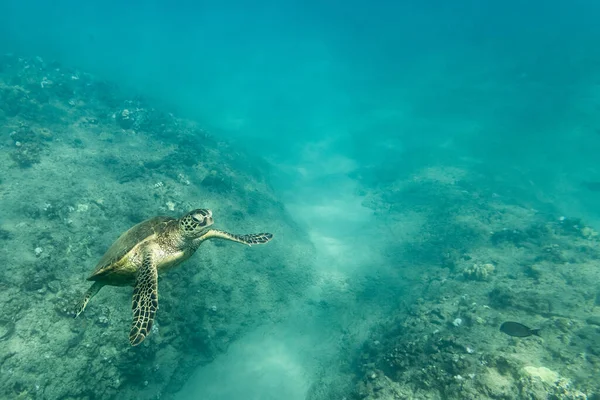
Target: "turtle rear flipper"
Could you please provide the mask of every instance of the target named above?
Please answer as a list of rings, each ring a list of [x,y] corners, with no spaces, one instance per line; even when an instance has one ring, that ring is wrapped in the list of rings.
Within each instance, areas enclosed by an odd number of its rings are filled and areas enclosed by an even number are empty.
[[[146,255],[138,273],[134,289],[132,303],[133,319],[129,336],[129,339],[132,346],[138,345],[147,337],[151,330],[156,312],[158,309],[158,296],[157,292],[158,284],[158,274],[155,261],[151,252]]]
[[[204,240],[213,238],[217,238],[224,239],[240,243],[249,245],[250,246],[254,244],[263,244],[269,242],[274,236],[270,233],[263,233],[253,234],[239,235],[230,233],[223,231],[211,229],[204,234],[198,239]]]
[[[90,288],[86,291],[83,298],[77,306],[75,318],[77,318],[85,309],[89,301],[93,296],[97,294],[100,289],[104,286],[104,283],[98,282],[94,282]]]

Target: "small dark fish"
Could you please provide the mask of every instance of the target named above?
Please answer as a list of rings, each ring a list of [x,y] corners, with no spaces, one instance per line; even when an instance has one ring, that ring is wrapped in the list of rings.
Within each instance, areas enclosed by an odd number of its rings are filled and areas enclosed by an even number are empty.
[[[516,322],[508,321],[503,323],[500,327],[500,331],[508,335],[515,337],[526,337],[534,335],[539,336],[540,329],[531,329],[523,324]]]

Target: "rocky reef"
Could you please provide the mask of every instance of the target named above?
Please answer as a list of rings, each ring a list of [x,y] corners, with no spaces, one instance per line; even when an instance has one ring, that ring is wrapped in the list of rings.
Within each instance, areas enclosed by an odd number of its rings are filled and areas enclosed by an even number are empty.
[[[113,84],[46,60],[5,55],[0,57],[0,222],[1,253],[0,290],[0,399],[146,399],[165,398],[177,391],[197,366],[206,364],[247,331],[269,319],[276,319],[282,306],[298,295],[311,280],[311,245],[304,232],[297,227],[265,179],[270,168],[261,160],[248,156],[194,124],[152,107],[150,101],[121,93]],[[94,298],[83,315],[74,320],[73,309],[90,283],[85,280],[109,245],[130,226],[156,215],[178,216],[198,206],[213,209],[216,226],[235,233],[271,231],[277,239],[267,246],[249,248],[227,242],[208,242],[192,259],[161,277],[159,286],[160,308],[152,334],[140,347],[130,348],[127,337],[130,321],[131,288],[107,287]]]
[[[441,166],[418,169],[389,182],[364,185],[364,204],[371,208],[391,238],[385,250],[390,273],[378,277],[377,293],[391,292],[390,298],[394,305],[356,350],[350,347],[340,362],[345,379],[341,383],[321,382],[316,384],[309,399],[347,398],[356,400],[395,399],[596,399],[600,397],[600,298],[599,240],[593,229],[578,218],[560,216],[550,208],[540,212],[521,199],[501,195],[509,189],[500,185],[491,187],[489,178],[479,176],[468,168]],[[518,321],[531,328],[540,328],[540,336],[512,337],[499,330],[504,321]]]
[[[421,179],[416,181],[435,188],[436,197],[445,199],[448,205],[441,216],[439,208],[425,209],[426,221],[420,228],[421,234],[430,237],[442,236],[436,249],[430,247],[412,268],[426,273],[410,294],[416,301],[405,300],[405,307],[375,330],[354,361],[359,371],[353,397],[360,399],[589,399],[600,397],[600,387],[595,377],[600,373],[600,329],[597,322],[600,309],[600,295],[596,282],[600,281],[600,270],[597,265],[600,254],[600,244],[594,230],[578,219],[538,211],[486,189],[486,184],[473,185],[466,170],[461,180]],[[539,336],[511,337],[498,330],[501,323],[508,320],[520,321],[533,328],[541,328]],[[396,190],[406,201],[410,201],[409,183]],[[378,205],[391,191],[373,192]],[[430,242],[418,241],[417,245],[426,247]],[[414,247],[410,240],[406,247]]]

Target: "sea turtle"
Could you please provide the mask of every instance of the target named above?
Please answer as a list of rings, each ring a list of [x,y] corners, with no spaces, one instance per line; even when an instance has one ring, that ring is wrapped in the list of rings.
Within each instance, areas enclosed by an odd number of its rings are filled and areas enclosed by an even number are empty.
[[[119,237],[107,251],[98,263],[95,270],[87,280],[95,281],[86,292],[77,309],[75,317],[79,316],[84,310],[90,299],[105,285],[120,286],[134,286],[132,302],[133,319],[129,336],[130,344],[135,346],[141,343],[150,333],[155,315],[158,308],[158,274],[179,264],[193,255],[203,241],[214,238],[224,239],[249,245],[267,243],[272,239],[273,235],[269,233],[238,235],[208,228],[213,224],[212,211],[207,209],[195,209],[178,219],[170,217],[158,216],[135,225]]]

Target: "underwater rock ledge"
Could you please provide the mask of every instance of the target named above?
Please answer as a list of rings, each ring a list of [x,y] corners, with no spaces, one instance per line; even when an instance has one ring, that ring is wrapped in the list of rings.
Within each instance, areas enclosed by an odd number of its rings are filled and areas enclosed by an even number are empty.
[[[0,208],[0,240],[2,244],[0,280],[0,362],[0,399],[146,399],[165,398],[179,389],[197,366],[208,363],[237,339],[262,322],[278,318],[282,305],[299,296],[312,279],[312,247],[305,232],[297,226],[267,182],[268,165],[215,138],[196,124],[152,107],[146,99],[125,97],[114,84],[95,79],[92,75],[37,58],[0,55]],[[72,319],[75,305],[88,285],[86,278],[104,251],[119,235],[134,224],[156,215],[178,216],[198,206],[213,209],[215,225],[233,232],[271,231],[277,239],[265,247],[246,248],[226,243],[206,244],[193,258],[160,278],[160,308],[153,334],[138,348],[130,348],[127,338],[130,321],[131,288],[105,288],[78,319]]]

